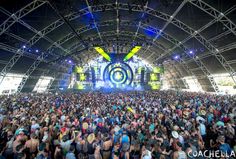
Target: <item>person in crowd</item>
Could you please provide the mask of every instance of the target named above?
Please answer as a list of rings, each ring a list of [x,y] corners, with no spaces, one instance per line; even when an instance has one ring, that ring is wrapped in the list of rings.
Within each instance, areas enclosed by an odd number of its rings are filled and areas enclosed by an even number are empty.
[[[218,144],[219,142],[219,150],[220,150],[225,154],[231,154],[232,149],[231,148],[229,144],[227,143],[225,143],[225,137],[224,136],[219,136],[217,139]]]
[[[206,150],[219,150],[226,154],[236,153],[236,140],[235,136],[236,128],[236,96],[224,95],[219,95],[204,93],[172,91],[142,91],[138,92],[134,91],[122,92],[62,92],[43,94],[25,94],[27,93],[7,96],[0,96],[0,158],[53,159],[142,159],[182,159],[191,158],[190,154]]]
[[[88,152],[87,150],[88,156],[88,158],[91,159],[95,159],[95,151],[97,146],[95,134],[93,133],[91,133],[87,138],[87,143],[88,141],[87,146],[87,148]]]
[[[27,142],[26,140],[25,146],[26,144],[26,148],[28,148],[29,152],[29,158],[33,158],[36,157],[37,153],[37,149],[39,145],[39,141],[34,133],[33,132],[30,136],[30,138]]]
[[[75,151],[75,147],[72,145],[71,145],[69,150],[66,155],[66,159],[76,159],[74,152]]]
[[[112,146],[113,144],[111,139],[108,133],[107,133],[105,134],[104,134],[102,142],[103,142],[102,147],[103,147],[102,151],[102,155],[103,159],[110,159],[111,157]]]
[[[176,150],[173,155],[173,159],[187,159],[187,155],[186,152],[183,151],[182,146],[183,146],[182,143],[178,142],[177,142],[176,146]]]

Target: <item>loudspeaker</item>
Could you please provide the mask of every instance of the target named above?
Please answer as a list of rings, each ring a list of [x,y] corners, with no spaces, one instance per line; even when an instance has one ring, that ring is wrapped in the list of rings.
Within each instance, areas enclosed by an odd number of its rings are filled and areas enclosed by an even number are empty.
[[[150,73],[146,73],[146,82],[147,84],[150,80]]]
[[[94,67],[91,68],[92,82],[94,86],[96,82],[95,71]]]
[[[158,77],[158,81],[160,81],[161,76],[159,72],[157,75]]]
[[[145,70],[143,68],[141,71],[141,76],[140,81],[141,85],[144,85],[144,76]]]
[[[76,81],[79,81],[80,79],[80,73],[76,73]]]
[[[86,77],[86,81],[89,82],[89,75],[91,74],[87,73],[84,73]]]

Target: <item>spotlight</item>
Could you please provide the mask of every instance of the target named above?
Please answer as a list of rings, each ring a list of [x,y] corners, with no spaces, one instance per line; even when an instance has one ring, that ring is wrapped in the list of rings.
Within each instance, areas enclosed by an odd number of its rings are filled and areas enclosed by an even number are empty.
[[[179,55],[177,55],[173,58],[177,60],[178,58],[179,60]]]
[[[200,48],[200,51],[203,52],[204,52],[204,48]]]
[[[24,44],[23,46],[24,50],[26,47]]]
[[[193,51],[192,50],[188,53],[193,54]]]
[[[35,52],[38,53],[39,51],[37,48]]]
[[[72,63],[72,61],[70,60],[67,62]]]

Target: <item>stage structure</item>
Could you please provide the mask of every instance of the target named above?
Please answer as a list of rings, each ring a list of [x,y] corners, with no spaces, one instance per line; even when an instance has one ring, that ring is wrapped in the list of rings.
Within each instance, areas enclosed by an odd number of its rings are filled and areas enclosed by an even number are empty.
[[[139,90],[147,90],[145,89],[157,90],[161,88],[161,78],[164,71],[163,66],[154,67],[139,58],[135,55],[141,48],[141,46],[134,46],[129,53],[107,53],[100,47],[93,47],[101,56],[95,60],[91,60],[88,64],[82,67],[80,66],[74,66],[72,75],[71,80],[70,88],[81,90],[98,89],[116,89]]]

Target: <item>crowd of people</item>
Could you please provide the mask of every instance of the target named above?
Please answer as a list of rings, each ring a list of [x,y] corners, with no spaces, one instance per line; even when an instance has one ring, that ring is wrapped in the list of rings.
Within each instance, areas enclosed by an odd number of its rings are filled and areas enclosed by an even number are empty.
[[[169,159],[206,158],[200,155],[197,156],[197,152],[209,150],[205,155],[209,155],[211,151],[215,151],[219,150],[222,158],[227,154],[234,158],[236,151],[236,139],[235,135],[236,127],[236,96],[231,96],[213,95],[201,93],[180,92],[176,91],[141,91],[139,92],[119,92],[111,93],[93,92],[81,93],[75,92],[59,93],[37,94],[23,94],[0,97],[0,158],[13,159],[88,159]]]

